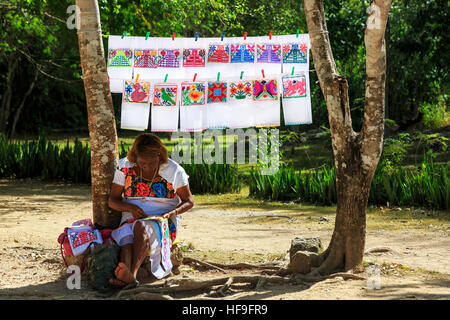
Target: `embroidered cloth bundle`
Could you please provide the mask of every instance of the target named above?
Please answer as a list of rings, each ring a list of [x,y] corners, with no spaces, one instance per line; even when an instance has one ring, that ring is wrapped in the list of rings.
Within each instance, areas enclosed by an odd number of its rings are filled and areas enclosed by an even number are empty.
[[[284,120],[287,125],[312,123],[309,81],[309,50],[310,46],[308,34],[278,36],[217,38],[158,38],[109,36],[108,47],[108,72],[110,79],[111,92],[122,93],[121,129],[147,130],[151,105],[151,130],[168,132],[183,131],[198,131],[217,128],[243,128],[255,126],[280,126],[280,101],[282,101]]]

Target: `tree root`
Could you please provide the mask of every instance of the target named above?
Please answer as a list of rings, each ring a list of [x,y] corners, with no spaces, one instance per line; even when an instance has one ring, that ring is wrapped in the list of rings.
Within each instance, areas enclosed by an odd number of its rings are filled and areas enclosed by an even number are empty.
[[[127,290],[123,290],[118,293],[117,298],[120,298],[127,295],[134,295],[142,293],[150,293],[162,295],[164,294],[177,293],[191,291],[201,290],[219,285],[223,286],[216,291],[223,293],[233,284],[240,283],[249,283],[255,286],[259,285],[258,289],[264,284],[268,283],[281,284],[287,284],[293,282],[289,279],[276,276],[258,276],[251,275],[249,276],[242,276],[226,277],[200,281],[201,280],[189,279],[174,279],[171,281],[166,281],[165,285],[169,284],[171,286],[151,285],[144,285],[134,289]]]
[[[225,292],[227,291],[233,282],[233,277],[230,277],[224,285],[215,290],[213,290],[205,297],[223,297],[225,296]]]
[[[255,265],[246,263],[228,264],[223,264],[207,261],[205,261],[189,257],[184,257],[183,259],[183,263],[186,264],[192,263],[194,262],[199,264],[205,266],[225,272],[227,272],[223,269],[259,269],[270,270],[279,269],[279,267],[278,266],[262,264],[263,265]]]
[[[375,248],[371,248],[364,252],[365,255],[373,253],[379,253],[390,252],[395,253],[397,252],[388,247],[373,247]]]
[[[183,259],[183,263],[185,264],[196,263],[203,266],[207,267],[211,269],[215,269],[220,271],[226,273],[226,271],[220,267],[214,265],[209,262],[204,261],[193,258],[188,257],[184,257]]]
[[[296,274],[292,275],[291,279],[296,282],[314,282],[321,281],[337,277],[341,277],[345,280],[351,279],[354,280],[366,280],[366,278],[361,276],[355,275],[356,274],[338,272],[338,273],[331,274],[326,276],[311,276],[300,274]]]

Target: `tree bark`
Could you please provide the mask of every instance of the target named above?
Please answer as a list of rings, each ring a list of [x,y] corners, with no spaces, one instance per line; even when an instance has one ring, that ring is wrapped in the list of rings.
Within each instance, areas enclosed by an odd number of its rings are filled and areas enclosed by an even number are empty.
[[[81,27],[78,31],[78,39],[84,84],[86,97],[91,150],[91,167],[92,189],[93,219],[95,223],[106,226],[117,226],[120,219],[120,215],[108,207],[108,198],[113,177],[119,158],[117,132],[112,99],[109,85],[102,38],[99,8],[96,0],[76,0],[76,4],[80,10]]]
[[[326,24],[323,0],[304,0],[306,18],[311,44],[312,55],[321,88],[326,101],[332,138],[332,144],[336,173],[337,207],[334,231],[329,245],[323,254],[323,263],[312,272],[316,274],[324,274],[339,270],[346,270],[357,269],[361,266],[364,253],[366,222],[366,210],[372,179],[381,154],[384,128],[385,57],[384,34],[391,0],[374,0],[371,5],[365,31],[366,61],[366,88],[364,122],[360,132],[355,132],[352,127],[348,94],[348,84],[346,78],[338,74],[332,53]]]

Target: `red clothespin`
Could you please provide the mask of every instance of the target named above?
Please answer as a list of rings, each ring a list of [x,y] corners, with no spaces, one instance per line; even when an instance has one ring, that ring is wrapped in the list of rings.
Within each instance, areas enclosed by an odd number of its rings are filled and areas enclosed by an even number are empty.
[[[272,36],[272,30],[270,30],[269,33],[269,40],[271,40]]]
[[[244,32],[244,40],[246,40],[247,36],[247,32]]]
[[[175,38],[176,33],[174,32],[172,35],[172,40],[176,39]]]
[[[265,74],[263,69],[261,70],[262,72],[262,77],[265,78]]]
[[[195,73],[193,80],[193,82],[195,82],[197,75],[197,73]]]

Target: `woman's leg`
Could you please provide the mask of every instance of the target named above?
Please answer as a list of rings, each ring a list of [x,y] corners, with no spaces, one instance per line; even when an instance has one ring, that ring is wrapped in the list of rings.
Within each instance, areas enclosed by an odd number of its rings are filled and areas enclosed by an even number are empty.
[[[135,279],[136,279],[137,272],[145,259],[150,248],[149,239],[145,226],[145,222],[137,221],[134,227],[134,240],[132,256],[132,261],[130,271]]]
[[[135,282],[138,270],[142,263],[146,257],[149,249],[149,241],[147,233],[143,222],[137,221],[134,226],[134,240],[133,244],[123,246],[121,250],[125,249],[123,255],[121,252],[121,261],[115,271],[115,275],[119,281],[115,279],[109,281],[114,284],[121,285],[120,282],[124,284]],[[130,264],[126,264],[129,260],[130,258],[131,260]]]
[[[129,243],[131,244],[127,244],[121,247],[120,256],[120,262],[123,262],[129,269],[131,268],[133,249],[133,243]]]

